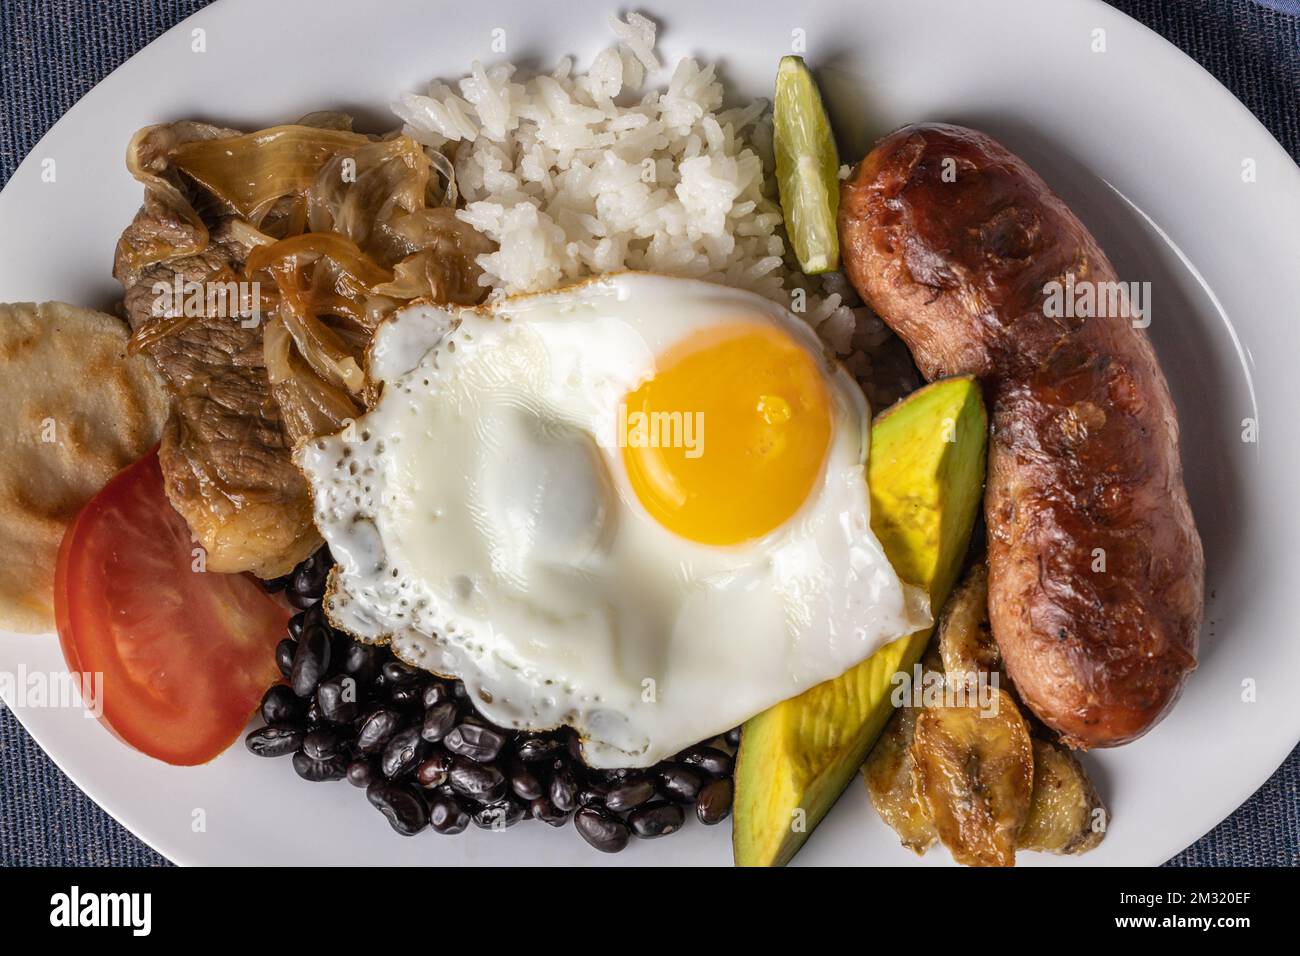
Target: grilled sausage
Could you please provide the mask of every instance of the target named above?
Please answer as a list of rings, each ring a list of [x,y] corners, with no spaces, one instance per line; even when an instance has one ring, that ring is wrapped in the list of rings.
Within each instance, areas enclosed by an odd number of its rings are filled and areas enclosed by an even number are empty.
[[[1095,299],[1090,317],[1071,316],[1065,295],[1116,290],[1116,272],[1085,226],[1024,162],[984,134],[952,125],[905,126],[879,143],[843,185],[838,226],[848,275],[863,297],[908,346],[926,379],[973,372],[981,378],[994,413],[985,508],[989,542],[991,624],[1009,675],[1024,702],[1072,747],[1116,746],[1140,736],[1169,710],[1194,664],[1203,606],[1203,553],[1182,480],[1175,407],[1132,300]]]

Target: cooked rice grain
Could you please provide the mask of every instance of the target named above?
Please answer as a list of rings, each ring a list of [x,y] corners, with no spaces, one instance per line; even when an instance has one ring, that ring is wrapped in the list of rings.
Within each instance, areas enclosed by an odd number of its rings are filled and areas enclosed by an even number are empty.
[[[773,178],[771,117],[766,100],[724,109],[724,90],[712,67],[688,58],[679,61],[664,89],[641,92],[648,73],[659,71],[655,23],[638,14],[609,21],[619,44],[598,54],[585,74],[575,73],[571,58],[563,58],[552,73],[521,80],[513,64],[472,65],[470,74],[453,86],[435,81],[424,95],[406,93],[393,106],[408,136],[451,157],[464,207],[458,215],[497,242],[498,251],[478,258],[494,295],[546,290],[591,275],[631,268],[696,278],[752,290],[799,312],[861,381],[874,408],[887,404],[916,385],[916,373],[905,350],[859,300],[841,275],[806,278],[788,255]]]

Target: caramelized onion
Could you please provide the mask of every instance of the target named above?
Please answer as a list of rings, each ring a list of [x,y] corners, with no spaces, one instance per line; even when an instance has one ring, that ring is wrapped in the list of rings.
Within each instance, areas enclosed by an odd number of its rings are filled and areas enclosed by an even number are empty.
[[[283,197],[305,193],[324,165],[339,153],[357,149],[369,142],[366,136],[342,130],[296,125],[284,125],[234,137],[180,144],[172,153],[172,162],[209,193],[229,206],[235,213],[257,225],[275,202]]]
[[[234,132],[207,124],[185,122],[144,127],[134,135],[128,145],[126,159],[127,170],[145,187],[144,207],[137,219],[164,224],[167,228],[128,229],[119,242],[117,253],[118,267],[130,284],[137,273],[147,265],[170,258],[198,254],[208,245],[209,229],[187,193],[171,161],[172,153],[189,142],[201,143],[219,140]]]
[[[392,279],[392,272],[376,264],[350,240],[338,234],[325,232],[310,232],[258,247],[251,252],[245,264],[245,273],[250,276],[259,271],[288,269],[296,271],[327,258],[337,269],[339,276],[339,293],[343,295],[360,295]]]
[[[315,374],[295,348],[295,342],[281,317],[276,315],[265,325],[263,335],[264,359],[272,394],[280,406],[282,423],[292,446],[319,435],[336,432],[361,413],[361,407],[345,389],[327,383]]]
[[[361,412],[373,389],[365,380],[365,351],[380,320],[404,303],[418,298],[448,304],[475,304],[485,293],[476,259],[493,250],[492,242],[454,216],[457,192],[451,160],[398,133],[381,138],[354,133],[346,113],[323,112],[306,115],[299,122],[245,134],[204,124],[181,123],[145,128],[132,140],[127,167],[146,186],[145,211],[154,215],[123,239],[132,282],[145,266],[201,255],[214,240],[208,230],[218,228],[241,248],[242,272],[222,277],[254,283],[263,319],[262,348],[272,396],[280,407],[282,425],[292,444],[338,428]],[[137,331],[136,349],[151,345],[188,325],[186,317],[164,317]]]

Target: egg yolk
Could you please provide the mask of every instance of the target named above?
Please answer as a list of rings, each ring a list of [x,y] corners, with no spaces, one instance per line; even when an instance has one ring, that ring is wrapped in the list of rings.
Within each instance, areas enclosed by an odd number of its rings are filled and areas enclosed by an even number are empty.
[[[641,503],[663,527],[689,540],[712,545],[730,545],[762,537],[796,514],[819,480],[830,441],[832,421],[829,392],[816,357],[777,327],[736,323],[693,336],[657,358],[655,375],[627,395],[619,416],[619,439],[629,480]]]

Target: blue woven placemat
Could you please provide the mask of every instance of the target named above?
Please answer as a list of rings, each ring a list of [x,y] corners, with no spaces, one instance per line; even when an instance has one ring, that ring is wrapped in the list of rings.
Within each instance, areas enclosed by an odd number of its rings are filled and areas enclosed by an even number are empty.
[[[124,60],[180,20],[206,5],[209,0],[119,0],[111,5],[74,0],[2,0],[0,10],[0,181],[7,182],[19,162],[67,109]],[[1205,66],[1260,119],[1295,159],[1300,160],[1300,0],[1144,0],[1111,0],[1113,5],[1155,29]],[[85,796],[46,757],[7,710],[0,706],[0,865],[166,865],[166,860],[134,838]],[[1171,865],[1300,865],[1300,751],[1298,747],[1278,772],[1244,806],[1205,837],[1170,861]]]

